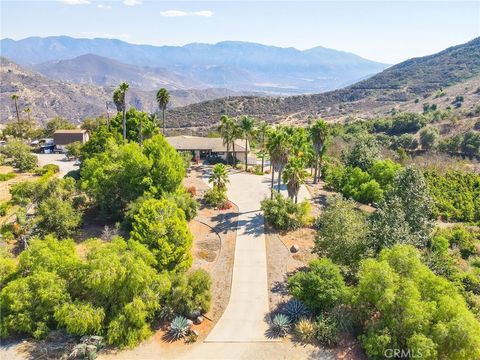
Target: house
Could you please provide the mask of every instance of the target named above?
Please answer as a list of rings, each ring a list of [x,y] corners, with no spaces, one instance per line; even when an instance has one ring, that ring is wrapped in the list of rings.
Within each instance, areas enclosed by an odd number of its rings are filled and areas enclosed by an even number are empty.
[[[82,144],[88,141],[89,138],[87,130],[77,129],[72,130],[56,130],[53,135],[54,144],[58,147],[64,146],[70,144],[74,142],[81,142]]]
[[[222,138],[216,138],[202,137],[182,135],[182,136],[166,137],[167,142],[178,151],[188,151],[192,152],[194,159],[198,160],[213,156],[223,158],[221,159],[226,160],[227,154],[227,147]],[[238,162],[243,163],[245,162],[245,140],[235,140],[235,147],[231,143],[229,149],[230,154],[233,154],[233,150],[235,150],[235,156]],[[256,158],[254,155],[248,154],[248,165],[256,165]],[[247,152],[250,152],[250,147],[247,141]]]

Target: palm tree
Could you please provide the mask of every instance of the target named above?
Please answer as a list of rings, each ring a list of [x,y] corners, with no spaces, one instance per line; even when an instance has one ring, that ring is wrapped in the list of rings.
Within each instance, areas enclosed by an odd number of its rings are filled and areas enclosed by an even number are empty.
[[[265,150],[266,141],[266,137],[269,129],[269,125],[265,122],[263,121],[258,124],[257,128],[258,134],[260,137],[262,157],[261,169],[262,175],[264,172],[264,163],[266,148]]]
[[[17,119],[18,124],[20,124],[20,119],[18,106],[18,102],[19,96],[16,94],[11,95],[11,97],[13,101],[15,106]]]
[[[31,115],[30,117],[31,112],[31,108],[25,108],[24,111],[27,115],[27,118],[30,123],[31,120]]]
[[[241,130],[238,121],[239,120],[233,119],[231,131],[232,132],[231,139],[232,137],[233,155],[233,162],[234,162],[233,166],[236,167],[237,159],[235,148],[235,144],[237,139],[241,137]]]
[[[290,159],[285,167],[283,174],[283,180],[287,185],[288,196],[293,199],[294,198],[296,204],[298,201],[298,196],[299,190],[301,185],[305,183],[305,180],[309,173],[304,169],[304,162],[302,158],[294,157]]]
[[[223,144],[226,145],[227,149],[227,155],[226,159],[228,163],[230,149],[230,143],[232,142],[233,132],[232,130],[233,126],[233,119],[227,116],[228,115],[223,115],[220,119],[220,125],[218,126],[218,130],[223,139]]]
[[[289,139],[286,135],[283,129],[277,129],[270,133],[267,143],[267,149],[269,153],[272,166],[271,193],[271,198],[273,198],[274,180],[274,172],[277,171],[278,173],[278,191],[280,191],[282,172],[284,168],[288,161],[290,150],[290,144]]]
[[[162,112],[162,123],[163,135],[165,135],[165,112],[168,104],[170,100],[170,95],[167,89],[166,88],[162,88],[160,89],[159,89],[156,95],[156,99],[159,107]]]
[[[122,111],[122,113],[123,139],[126,140],[126,94],[129,88],[129,84],[128,83],[124,81],[119,86],[114,92],[113,95],[113,100],[115,104],[117,111],[118,112]]]
[[[312,142],[314,150],[315,155],[314,162],[314,185],[318,182],[320,175],[319,162],[321,166],[321,164],[325,148],[327,138],[329,133],[328,125],[323,119],[319,119],[309,128],[310,136]]]
[[[248,145],[249,141],[254,135],[256,130],[255,125],[255,119],[252,118],[247,116],[242,116],[239,122],[239,131],[240,135],[244,138],[245,142],[245,172],[248,168]]]
[[[226,166],[220,163],[217,163],[213,168],[208,181],[213,184],[213,187],[222,190],[226,189],[226,185],[229,181],[229,175]]]

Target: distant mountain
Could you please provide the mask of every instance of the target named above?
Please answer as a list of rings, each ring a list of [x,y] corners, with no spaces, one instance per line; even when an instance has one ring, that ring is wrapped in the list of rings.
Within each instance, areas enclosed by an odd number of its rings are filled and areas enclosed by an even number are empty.
[[[43,38],[32,37],[17,41],[9,39],[0,40],[1,54],[20,64],[30,66],[48,62],[78,58],[73,63],[81,69],[92,67],[92,57],[76,58],[83,55],[93,54],[127,64],[143,67],[158,67],[166,71],[166,78],[181,76],[183,80],[188,79],[194,84],[200,84],[204,87],[219,87],[237,90],[269,92],[275,94],[291,94],[320,92],[338,88],[372,75],[386,68],[388,65],[364,59],[351,53],[318,47],[303,51],[292,48],[283,48],[252,43],[228,41],[212,44],[203,44],[195,43],[182,46],[164,46],[136,45],[113,39],[77,39],[65,36]],[[60,78],[69,63],[55,65],[43,65],[37,68],[42,72],[54,74]],[[89,77],[88,73],[82,72],[74,79],[83,78],[102,82],[103,78]],[[135,73],[142,78],[144,75],[138,73],[138,69],[124,69],[128,74]]]
[[[11,99],[11,95],[15,94],[19,95],[19,104],[20,110],[29,107],[32,111],[31,116],[39,122],[43,122],[55,116],[61,116],[74,122],[80,122],[84,117],[101,115],[106,112],[105,104],[109,101],[111,114],[115,113],[114,107],[111,101],[113,87],[84,84],[68,83],[50,79],[34,71],[18,65],[7,59],[0,56],[0,123],[4,123],[15,118],[14,108]],[[183,106],[193,103],[226,96],[241,95],[245,93],[224,89],[211,88],[213,89],[183,90],[171,90],[171,106]],[[127,94],[127,104],[149,112],[157,112],[157,105],[155,99],[155,91],[142,91],[132,87]]]
[[[342,89],[319,94],[282,97],[232,97],[199,103],[176,109],[170,113],[170,124],[174,123],[176,127],[196,127],[216,124],[221,115],[226,114],[231,116],[248,115],[271,122],[304,122],[311,118],[323,117],[332,118],[353,114],[369,116],[375,113],[387,112],[393,108],[408,105],[410,109],[417,98],[420,108],[424,98],[433,98],[432,94],[442,88],[468,82],[470,87],[462,95],[468,96],[480,103],[480,95],[472,86],[480,83],[480,36],[465,44],[452,47],[433,55],[408,60],[385,70],[374,76]]]
[[[85,54],[72,59],[53,61],[34,65],[33,68],[49,78],[61,81],[106,86],[116,86],[122,81],[127,81],[131,87],[142,89],[147,91],[152,90],[157,90],[161,87],[166,87],[171,90],[180,89],[204,88],[209,86],[190,79],[180,74],[161,68],[143,67],[135,65],[126,64],[101,56],[90,54]]]

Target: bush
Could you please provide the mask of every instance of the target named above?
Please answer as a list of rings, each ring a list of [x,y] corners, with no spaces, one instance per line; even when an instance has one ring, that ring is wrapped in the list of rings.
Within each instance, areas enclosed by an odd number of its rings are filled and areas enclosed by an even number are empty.
[[[63,327],[71,334],[83,336],[84,335],[98,334],[101,332],[105,315],[103,308],[95,308],[89,303],[66,303],[55,310],[55,318],[59,325]]]
[[[166,300],[166,305],[170,310],[171,312],[187,316],[191,316],[191,314],[196,312],[205,313],[210,309],[211,295],[210,289],[211,287],[211,280],[209,275],[204,269],[199,269],[188,275],[184,273],[175,274],[172,279],[172,289]]]
[[[312,343],[315,340],[316,336],[316,329],[315,325],[312,321],[307,318],[301,318],[295,325],[294,329],[294,333],[297,337],[300,342],[306,344]]]
[[[13,172],[8,172],[10,173],[6,173],[0,174],[0,181],[7,181],[15,177],[17,175]]]
[[[193,198],[191,194],[182,188],[181,188],[174,193],[170,194],[164,197],[174,202],[178,207],[184,211],[186,220],[189,221],[193,219],[197,215],[198,205],[197,201]]]
[[[298,272],[288,279],[287,287],[291,295],[300,300],[310,309],[315,313],[319,313],[323,311],[328,311],[336,305],[346,300],[348,292],[338,266],[334,264],[331,260],[326,258],[311,261],[307,270]]]
[[[205,193],[204,198],[206,202],[209,206],[220,208],[224,206],[228,201],[228,199],[226,193],[226,189],[214,187],[213,188],[209,190]]]
[[[266,199],[261,202],[261,210],[264,212],[265,220],[275,228],[284,231],[296,229],[307,224],[311,221],[310,216],[310,212],[311,210],[310,205],[306,200],[296,205],[291,199],[283,197],[280,193],[275,192],[272,200]]]
[[[55,174],[59,172],[60,170],[59,166],[55,164],[47,164],[42,167],[35,170],[35,173],[38,175],[44,175],[48,173]]]
[[[320,315],[315,322],[315,336],[319,343],[323,345],[328,347],[332,347],[338,344],[339,340],[339,330],[336,323],[329,317],[324,315]]]
[[[11,206],[10,202],[6,201],[5,201],[1,203],[0,204],[0,216],[4,216],[6,215],[8,210]]]
[[[439,137],[439,133],[437,129],[432,127],[426,127],[420,131],[420,143],[421,145],[424,150],[429,150],[434,148],[437,146]]]

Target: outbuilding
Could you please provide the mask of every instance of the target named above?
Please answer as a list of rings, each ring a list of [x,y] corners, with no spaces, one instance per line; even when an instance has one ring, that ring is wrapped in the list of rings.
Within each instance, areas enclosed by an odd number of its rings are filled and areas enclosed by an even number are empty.
[[[64,146],[70,144],[74,142],[80,142],[83,144],[87,142],[89,138],[88,132],[86,130],[78,129],[74,129],[72,130],[56,130],[54,133],[53,138],[55,146]]]

